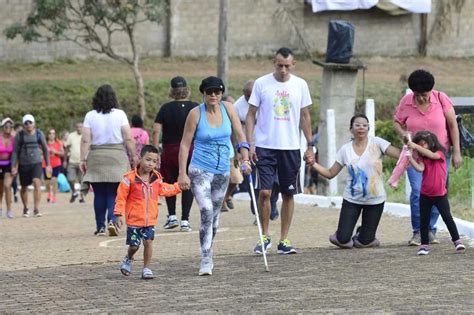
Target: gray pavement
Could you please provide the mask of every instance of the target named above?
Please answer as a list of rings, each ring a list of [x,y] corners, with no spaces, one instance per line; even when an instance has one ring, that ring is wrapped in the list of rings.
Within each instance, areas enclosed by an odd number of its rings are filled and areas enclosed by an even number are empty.
[[[132,276],[125,278],[118,269],[126,250],[123,235],[116,237],[97,237],[92,235],[95,228],[91,195],[86,204],[69,204],[67,194],[62,194],[57,204],[44,204],[41,218],[20,218],[21,206],[15,203],[16,218],[10,220],[4,217],[0,218],[1,259],[0,270],[0,313],[63,313],[67,312],[108,313],[112,312],[183,313],[187,312],[264,313],[293,313],[312,312],[335,313],[384,313],[388,312],[415,313],[433,312],[442,313],[474,312],[474,255],[471,247],[463,254],[455,254],[447,234],[441,234],[441,244],[432,246],[430,256],[416,257],[416,248],[405,246],[411,230],[409,220],[384,214],[378,233],[382,246],[376,249],[340,250],[328,243],[327,238],[336,228],[339,210],[297,204],[290,238],[299,251],[297,255],[280,256],[273,247],[268,256],[270,272],[265,272],[262,258],[251,253],[259,237],[246,201],[234,201],[237,208],[221,215],[221,226],[215,241],[215,273],[209,277],[197,277],[199,263],[198,210],[194,206],[191,217],[193,232],[164,231],[162,227],[167,211],[163,200],[154,247],[153,269],[156,279],[149,281],[140,280],[141,250],[137,255]],[[272,222],[271,228],[275,244],[279,236],[279,222]]]

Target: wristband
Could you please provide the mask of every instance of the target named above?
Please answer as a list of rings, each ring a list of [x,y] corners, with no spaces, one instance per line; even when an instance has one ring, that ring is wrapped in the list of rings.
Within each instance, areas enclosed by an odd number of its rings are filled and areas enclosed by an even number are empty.
[[[247,142],[240,142],[242,143],[238,143],[236,146],[237,153],[238,151],[240,154],[240,149],[243,148],[247,148],[245,149],[250,150],[250,144]]]

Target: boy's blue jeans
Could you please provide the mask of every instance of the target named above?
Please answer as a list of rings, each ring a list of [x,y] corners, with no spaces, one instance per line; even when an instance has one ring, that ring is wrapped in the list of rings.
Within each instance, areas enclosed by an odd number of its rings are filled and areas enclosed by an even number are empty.
[[[411,188],[410,200],[411,218],[412,228],[414,233],[420,231],[420,194],[422,178],[422,173],[417,171],[411,166],[407,168],[407,173]],[[436,231],[436,223],[439,217],[439,212],[437,208],[433,206],[430,218],[429,230],[435,233]],[[449,167],[451,160],[451,154],[448,152],[446,162],[447,166],[447,170],[449,173]]]

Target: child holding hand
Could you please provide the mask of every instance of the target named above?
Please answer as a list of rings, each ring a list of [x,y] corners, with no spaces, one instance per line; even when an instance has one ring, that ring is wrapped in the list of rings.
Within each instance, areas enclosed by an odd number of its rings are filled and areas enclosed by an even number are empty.
[[[420,222],[421,244],[417,254],[426,256],[429,252],[429,224],[432,207],[436,206],[449,231],[457,253],[464,253],[465,247],[460,239],[456,225],[450,211],[450,206],[448,201],[446,184],[447,174],[445,149],[439,142],[435,134],[428,131],[420,131],[415,134],[412,141],[407,142],[408,147],[415,151],[419,154],[419,160],[415,159],[412,155],[408,157],[411,165],[419,172],[423,172],[420,195]]]
[[[142,272],[142,279],[153,279],[153,272],[149,269],[152,256],[152,243],[154,239],[155,225],[157,221],[158,213],[158,203],[160,196],[170,197],[179,194],[181,191],[177,183],[173,184],[168,184],[163,182],[162,177],[155,169],[157,167],[159,156],[158,150],[152,145],[147,145],[142,148],[140,162],[136,169],[126,173],[118,188],[114,213],[116,217],[114,224],[119,229],[123,224],[123,216],[125,213],[127,228],[127,237],[126,244],[129,245],[128,252],[123,261],[120,269],[123,275],[129,276],[132,270],[133,257],[139,248],[142,241],[144,245],[144,266]]]

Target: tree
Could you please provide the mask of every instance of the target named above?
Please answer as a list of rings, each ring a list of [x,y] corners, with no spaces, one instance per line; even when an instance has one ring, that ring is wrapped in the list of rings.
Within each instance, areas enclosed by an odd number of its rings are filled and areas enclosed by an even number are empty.
[[[74,43],[87,50],[107,56],[114,60],[127,64],[133,72],[136,84],[140,115],[144,118],[146,114],[143,78],[139,68],[140,52],[136,42],[135,32],[137,25],[146,22],[160,23],[166,12],[166,0],[35,0],[33,9],[24,22],[18,22],[5,29],[4,33],[9,40],[21,36],[25,42],[36,42],[69,41]],[[114,38],[124,34],[128,37],[131,54],[119,53],[113,46]]]
[[[227,43],[228,29],[228,0],[220,0],[219,28],[218,47],[218,77],[220,77],[227,86],[228,74],[229,67],[228,64],[228,47]]]

